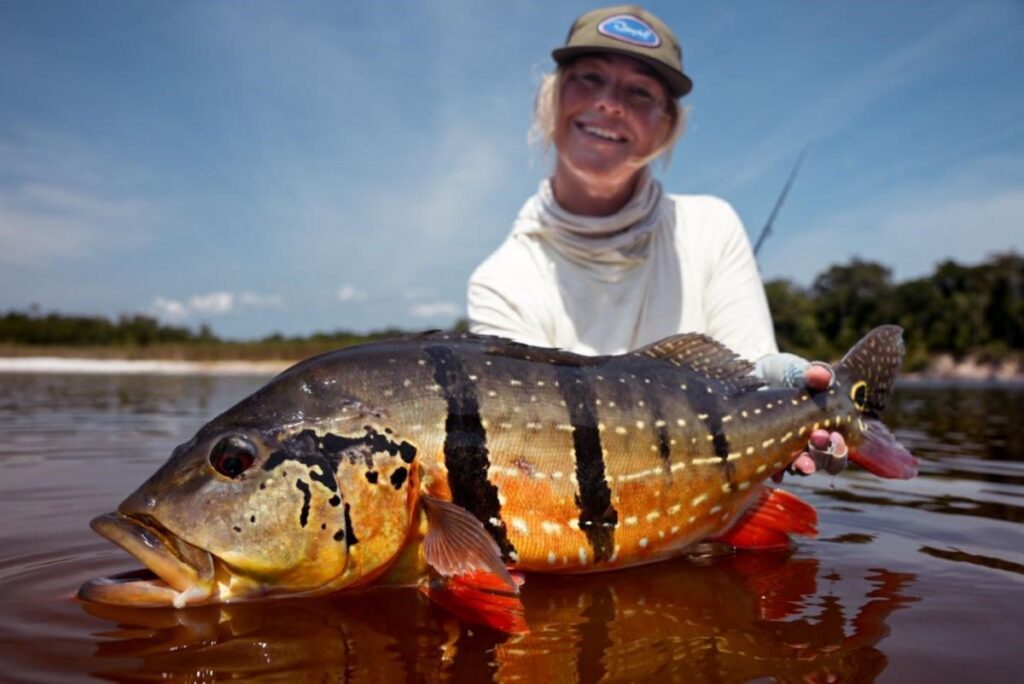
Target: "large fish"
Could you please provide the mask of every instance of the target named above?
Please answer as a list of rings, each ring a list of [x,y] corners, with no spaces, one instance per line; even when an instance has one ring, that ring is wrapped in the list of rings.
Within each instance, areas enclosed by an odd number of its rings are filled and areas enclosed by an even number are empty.
[[[918,463],[878,421],[903,357],[901,329],[885,325],[869,333],[835,367],[835,384],[823,392],[763,388],[748,363],[704,335],[677,335],[623,356],[588,357],[476,335],[434,333],[346,348],[301,362],[204,426],[114,512],[94,519],[91,527],[141,560],[155,574],[93,580],[79,590],[83,599],[120,605],[177,606],[287,595],[315,595],[374,584],[414,584],[458,616],[510,632],[524,629],[518,572],[579,573],[638,565],[677,555],[705,539],[753,549],[788,547],[790,533],[816,534],[814,508],[764,481],[785,469],[819,426],[844,434],[853,461],[884,477],[912,477]]]

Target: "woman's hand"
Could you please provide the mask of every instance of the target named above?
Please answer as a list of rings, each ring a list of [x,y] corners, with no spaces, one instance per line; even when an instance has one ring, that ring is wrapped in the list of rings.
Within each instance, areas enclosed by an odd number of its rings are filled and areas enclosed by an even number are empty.
[[[788,473],[806,476],[823,469],[830,474],[835,475],[843,471],[848,463],[848,449],[841,434],[821,429],[812,432],[809,439],[807,450],[799,453],[787,469]],[[820,362],[812,362],[804,369],[803,382],[808,389],[813,392],[825,391],[832,385],[834,375],[830,365]],[[782,472],[773,478],[777,482],[782,480]]]

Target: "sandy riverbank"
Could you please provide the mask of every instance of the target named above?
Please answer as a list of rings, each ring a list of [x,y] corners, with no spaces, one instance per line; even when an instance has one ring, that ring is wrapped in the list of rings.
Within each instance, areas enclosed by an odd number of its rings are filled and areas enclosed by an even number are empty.
[[[77,358],[59,357],[0,357],[0,373],[35,373],[118,374],[183,375],[274,375],[292,365],[294,361],[193,361]]]
[[[241,360],[197,361],[142,359],[105,359],[50,356],[27,356],[23,357],[0,357],[0,373],[50,373],[188,375],[274,375],[294,364],[298,360],[245,361]],[[903,374],[901,379],[909,381],[952,381],[1024,383],[1024,366],[1019,359],[1010,359],[997,363],[983,362],[970,358],[958,361],[946,354],[935,356],[924,371]]]
[[[943,380],[958,381],[1013,383],[1024,383],[1024,366],[1020,359],[1011,358],[997,362],[980,361],[976,358],[954,359],[950,354],[941,354],[933,357],[924,371],[902,374],[901,379],[914,381],[918,380],[927,381]]]

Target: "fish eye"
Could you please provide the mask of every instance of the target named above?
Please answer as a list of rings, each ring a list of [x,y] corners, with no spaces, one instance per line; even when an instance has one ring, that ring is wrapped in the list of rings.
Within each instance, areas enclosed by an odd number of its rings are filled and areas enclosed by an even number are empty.
[[[217,472],[232,479],[236,478],[251,467],[254,463],[257,451],[254,445],[247,439],[241,436],[235,435],[220,440],[212,449],[208,461]]]
[[[850,394],[851,399],[858,410],[864,410],[867,404],[868,384],[864,381],[859,381],[851,387]]]

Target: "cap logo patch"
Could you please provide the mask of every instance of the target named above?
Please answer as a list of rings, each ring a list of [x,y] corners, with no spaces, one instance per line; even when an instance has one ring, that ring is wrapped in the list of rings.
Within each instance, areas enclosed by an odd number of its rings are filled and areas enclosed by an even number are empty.
[[[597,30],[601,34],[614,39],[642,47],[655,48],[661,44],[661,40],[658,34],[645,22],[634,16],[624,14],[610,17],[604,20],[598,25]]]

